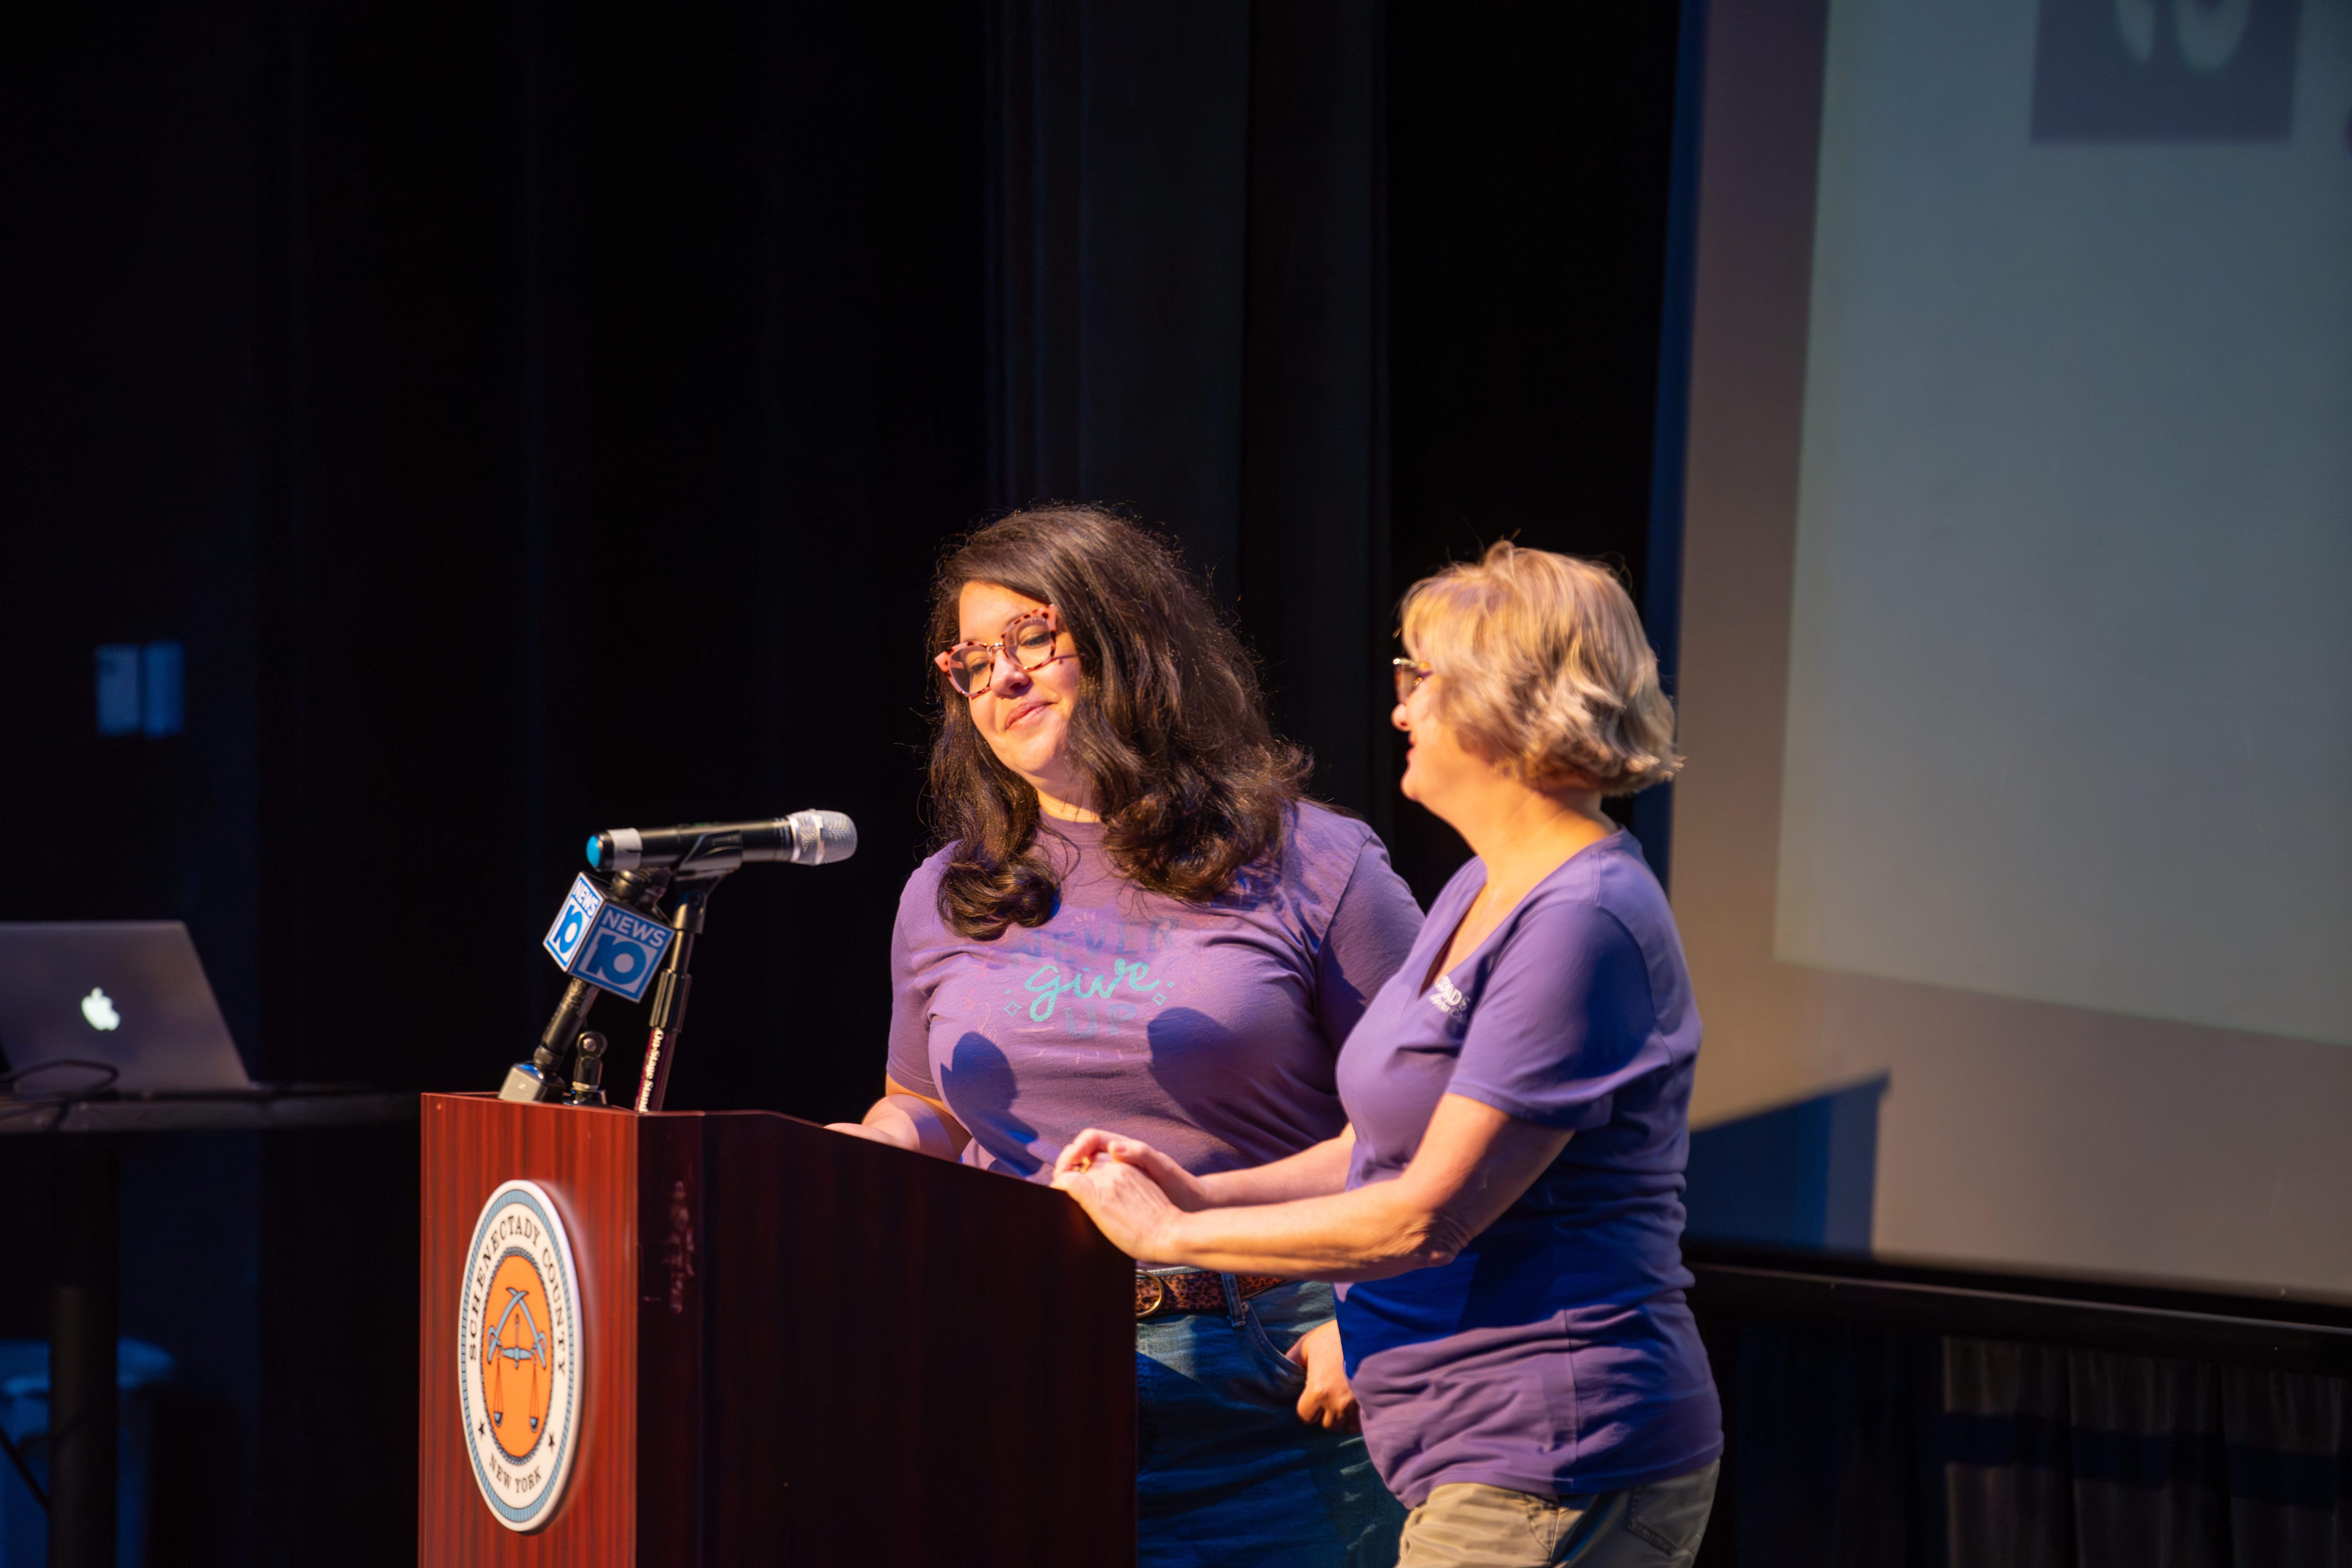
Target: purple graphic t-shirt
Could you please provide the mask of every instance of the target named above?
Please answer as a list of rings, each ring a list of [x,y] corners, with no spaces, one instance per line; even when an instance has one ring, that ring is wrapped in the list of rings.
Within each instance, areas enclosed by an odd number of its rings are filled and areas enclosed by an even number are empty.
[[[887,1072],[901,1086],[944,1100],[972,1135],[963,1162],[1044,1183],[1058,1152],[1079,1130],[1094,1125],[1149,1142],[1196,1173],[1260,1165],[1339,1134],[1345,1122],[1333,1078],[1338,1053],[1370,996],[1391,976],[1420,928],[1420,909],[1368,826],[1309,804],[1294,813],[1276,870],[1250,872],[1223,899],[1199,906],[1140,889],[1118,877],[1102,850],[1100,825],[1047,820],[1039,832],[1066,871],[1058,906],[1049,921],[981,942],[956,935],[942,921],[936,900],[947,850],[927,859],[906,886],[892,939],[893,1007]]]
[[[1483,863],[1470,860],[1438,896],[1410,956],[1369,1007],[1342,1056],[1338,1081],[1357,1135],[1349,1187],[1393,1179],[1410,1163],[1441,1098],[1450,1091],[1572,1137],[1560,1157],[1451,1264],[1340,1288],[1343,1350],[1377,1470],[1400,1500],[1416,1507],[1441,1483],[1473,1482],[1551,1497],[1610,1491],[1671,1478],[1704,1467],[1722,1450],[1720,1405],[1684,1291],[1693,1281],[1680,1257],[1688,1102],[1701,1031],[1678,934],[1663,892],[1630,836],[1621,832],[1580,852],[1546,878],[1469,956],[1422,986],[1486,879]]]

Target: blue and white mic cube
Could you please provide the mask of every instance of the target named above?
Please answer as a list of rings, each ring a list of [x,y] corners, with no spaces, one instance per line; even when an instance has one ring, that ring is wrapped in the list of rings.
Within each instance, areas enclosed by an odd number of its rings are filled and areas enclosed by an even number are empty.
[[[565,973],[634,1003],[642,999],[676,933],[671,927],[611,900],[592,877],[578,876],[542,945]]]

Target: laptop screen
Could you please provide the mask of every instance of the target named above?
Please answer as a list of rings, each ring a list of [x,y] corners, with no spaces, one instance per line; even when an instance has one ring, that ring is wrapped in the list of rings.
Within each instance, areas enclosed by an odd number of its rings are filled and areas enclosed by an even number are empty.
[[[92,1086],[103,1074],[64,1067],[25,1074],[65,1062],[98,1063],[117,1072],[110,1088],[125,1094],[243,1091],[252,1087],[184,925],[178,921],[0,923],[0,1049],[26,1093],[49,1093]]]

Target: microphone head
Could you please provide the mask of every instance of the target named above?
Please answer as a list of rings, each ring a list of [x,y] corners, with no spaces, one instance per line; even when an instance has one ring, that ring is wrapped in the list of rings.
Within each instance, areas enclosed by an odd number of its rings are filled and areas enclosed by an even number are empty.
[[[634,868],[641,862],[643,845],[641,832],[633,828],[619,828],[608,832],[591,835],[586,843],[585,857],[590,868],[607,874]]]
[[[810,809],[793,814],[786,819],[791,830],[793,847],[790,860],[796,865],[819,865],[837,862],[852,857],[857,846],[857,832],[852,820],[844,813]]]

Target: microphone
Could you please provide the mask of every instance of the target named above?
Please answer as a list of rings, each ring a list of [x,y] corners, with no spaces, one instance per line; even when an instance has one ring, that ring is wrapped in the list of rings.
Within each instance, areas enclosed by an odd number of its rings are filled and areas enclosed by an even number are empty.
[[[839,862],[854,855],[858,837],[851,819],[842,813],[811,809],[778,819],[684,826],[655,829],[617,828],[591,837],[585,849],[590,868],[608,873],[650,868],[671,868],[680,879],[725,874],[748,864],[780,861],[810,866]]]

